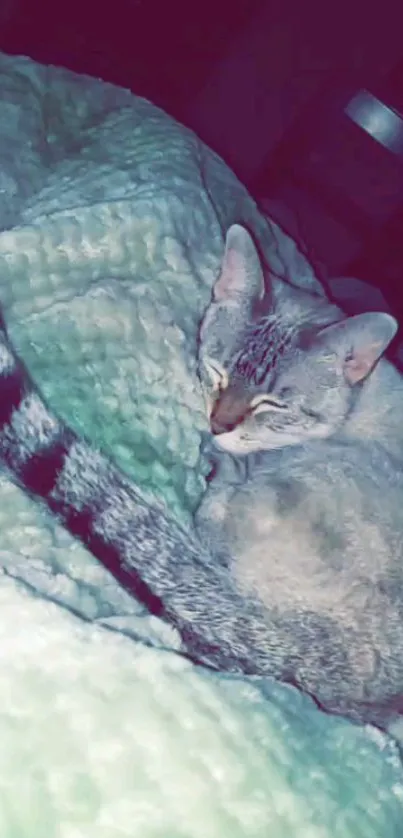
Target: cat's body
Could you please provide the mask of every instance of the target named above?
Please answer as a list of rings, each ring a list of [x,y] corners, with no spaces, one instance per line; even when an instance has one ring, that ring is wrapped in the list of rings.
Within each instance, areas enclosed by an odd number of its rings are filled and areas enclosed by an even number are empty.
[[[354,714],[380,723],[386,707],[374,715],[365,706],[367,700],[381,704],[402,692],[403,658],[403,543],[402,520],[403,472],[392,471],[393,464],[381,447],[368,446],[366,442],[350,445],[347,440],[313,441],[303,447],[282,449],[257,458],[245,480],[219,483],[219,471],[198,513],[200,540],[227,553],[229,570],[241,591],[266,603],[273,620],[289,631],[294,643],[293,676],[300,686],[313,695],[328,709],[349,714],[355,702]],[[403,698],[395,703],[403,711]]]
[[[373,314],[342,321],[342,314],[324,299],[274,285],[263,319],[259,313],[263,298],[263,282],[258,257],[247,234],[239,227],[230,229],[222,271],[201,328],[201,375],[213,380],[207,396],[211,425],[219,446],[227,453],[214,455],[216,470],[196,518],[197,534],[183,530],[161,507],[147,499],[104,457],[55,419],[33,388],[5,337],[0,347],[0,456],[19,483],[41,498],[122,582],[155,612],[176,625],[182,636],[184,650],[197,660],[217,668],[276,677],[296,684],[316,697],[325,709],[383,726],[403,709],[403,381],[393,366],[379,358],[395,333],[396,323],[390,316]]]

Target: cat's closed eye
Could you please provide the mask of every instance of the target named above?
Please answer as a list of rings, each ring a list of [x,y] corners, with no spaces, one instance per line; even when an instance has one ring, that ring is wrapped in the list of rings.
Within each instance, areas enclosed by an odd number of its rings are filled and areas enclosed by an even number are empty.
[[[286,402],[274,395],[268,394],[259,394],[253,398],[250,404],[251,411],[255,414],[257,414],[271,410],[275,410],[284,411],[288,409],[288,406]]]

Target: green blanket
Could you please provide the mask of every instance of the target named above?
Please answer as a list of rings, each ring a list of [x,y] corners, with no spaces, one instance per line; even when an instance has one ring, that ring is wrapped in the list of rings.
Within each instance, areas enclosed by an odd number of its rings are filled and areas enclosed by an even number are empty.
[[[268,836],[272,838],[399,838],[403,821],[403,774],[394,744],[379,734],[321,714],[307,698],[284,686],[213,675],[194,668],[174,653],[178,640],[173,630],[146,614],[50,516],[2,476],[0,480],[1,583],[0,600],[1,666],[0,835],[5,838],[116,838],[209,838]],[[263,215],[229,169],[191,133],[149,103],[110,85],[21,59],[0,56],[0,186],[3,198],[0,216],[0,299],[12,339],[52,406],[76,429],[107,450],[138,485],[163,498],[176,515],[188,520],[204,488],[204,465],[199,456],[200,433],[207,425],[196,370],[197,328],[219,266],[225,231],[232,222],[243,222],[252,230],[276,279],[324,293],[312,270],[292,240]]]

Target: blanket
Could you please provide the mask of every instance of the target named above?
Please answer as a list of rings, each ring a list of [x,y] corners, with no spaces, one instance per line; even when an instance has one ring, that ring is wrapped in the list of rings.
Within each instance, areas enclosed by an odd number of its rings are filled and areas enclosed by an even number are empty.
[[[403,818],[403,773],[395,744],[380,732],[322,714],[307,697],[282,684],[209,673],[177,656],[178,639],[172,629],[149,615],[46,511],[0,475],[0,603],[1,665],[0,834],[5,837],[166,838],[292,836],[303,838],[398,838]],[[104,448],[137,485],[163,499],[176,517],[189,521],[203,491],[206,466],[199,453],[201,434],[208,427],[196,367],[198,325],[219,268],[225,232],[232,222],[242,222],[253,232],[269,270],[279,279],[323,295],[322,285],[294,241],[264,215],[225,163],[188,130],[148,102],[123,89],[23,58],[0,55],[0,303],[13,343],[52,407],[77,431]]]

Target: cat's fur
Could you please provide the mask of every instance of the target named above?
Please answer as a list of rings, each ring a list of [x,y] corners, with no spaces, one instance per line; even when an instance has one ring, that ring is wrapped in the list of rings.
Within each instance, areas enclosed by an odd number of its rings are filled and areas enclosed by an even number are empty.
[[[200,360],[213,432],[224,450],[243,457],[215,456],[215,473],[196,519],[197,533],[184,530],[162,507],[144,496],[107,458],[63,425],[43,402],[3,332],[0,342],[0,457],[16,480],[35,496],[43,499],[71,532],[81,539],[127,588],[146,602],[151,610],[175,624],[181,633],[184,650],[198,661],[227,670],[275,677],[296,684],[314,696],[325,709],[384,726],[403,709],[403,550],[402,543],[403,457],[403,379],[381,356],[397,329],[390,315],[370,314],[343,320],[341,312],[326,300],[275,282],[265,289],[257,251],[246,231],[235,225],[228,233],[223,265],[200,332]]]

